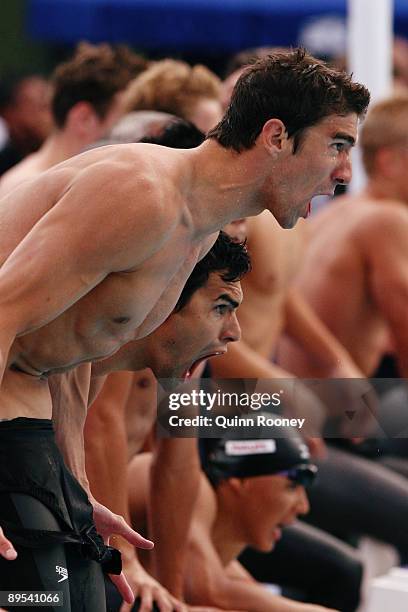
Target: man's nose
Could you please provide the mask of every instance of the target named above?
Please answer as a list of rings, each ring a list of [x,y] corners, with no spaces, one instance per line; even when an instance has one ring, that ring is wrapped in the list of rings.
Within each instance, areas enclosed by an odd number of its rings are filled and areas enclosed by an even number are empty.
[[[297,514],[299,514],[303,515],[308,513],[310,509],[310,506],[306,491],[304,487],[300,486],[299,488],[298,486],[298,496]]]
[[[346,155],[342,161],[336,168],[333,177],[334,181],[338,184],[349,184],[351,180],[352,176],[352,165],[351,158],[349,154]]]
[[[225,342],[234,342],[240,340],[241,336],[241,329],[235,311],[231,316],[227,324],[224,329],[222,335],[222,340]]]

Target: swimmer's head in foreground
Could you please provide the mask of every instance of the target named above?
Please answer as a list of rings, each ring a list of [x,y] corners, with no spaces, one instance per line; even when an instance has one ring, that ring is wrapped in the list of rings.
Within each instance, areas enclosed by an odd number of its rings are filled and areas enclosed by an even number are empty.
[[[318,468],[311,463],[308,448],[296,431],[291,428],[281,428],[273,426],[267,428],[271,438],[243,439],[243,432],[233,428],[228,430],[223,438],[211,441],[205,458],[204,469],[216,492],[219,517],[226,516],[234,516],[234,535],[236,540],[262,551],[269,551],[281,536],[282,528],[293,523],[298,516],[307,513],[309,509],[306,488],[312,484]],[[275,415],[267,413],[269,419]]]
[[[256,196],[261,206],[271,211],[282,227],[288,228],[294,225],[299,217],[306,217],[310,210],[311,199],[317,195],[333,195],[336,185],[348,183],[351,178],[350,151],[356,140],[358,119],[365,114],[369,101],[369,92],[363,85],[353,82],[350,76],[329,66],[313,57],[301,49],[277,52],[247,67],[235,85],[229,105],[221,122],[208,133],[208,138],[216,140],[221,146],[238,154],[256,147],[259,152],[259,161],[265,169],[256,187]],[[269,159],[270,164],[264,164],[265,156]]]
[[[370,195],[376,194],[403,201],[408,203],[408,194],[406,174],[408,131],[407,127],[408,117],[408,93],[403,93],[384,99],[371,106],[361,131],[361,148],[363,165],[369,181]]]
[[[240,280],[250,269],[250,259],[244,245],[234,241],[222,232],[206,256],[196,265],[185,286],[173,312],[159,328],[144,339],[128,343],[110,358],[93,363],[93,375],[101,375],[113,370],[138,370],[144,367],[150,367],[157,378],[162,379],[165,386],[183,379],[189,378],[200,363],[209,357],[224,353],[229,342],[236,341],[240,339],[240,329],[235,312],[242,300]]]

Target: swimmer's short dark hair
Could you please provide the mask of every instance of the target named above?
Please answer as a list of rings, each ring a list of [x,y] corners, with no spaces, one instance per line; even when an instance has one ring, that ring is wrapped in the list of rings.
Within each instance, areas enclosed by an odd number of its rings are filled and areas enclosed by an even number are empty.
[[[250,258],[245,243],[236,242],[225,233],[221,231],[215,243],[205,257],[199,262],[196,265],[185,285],[175,308],[175,312],[181,310],[189,301],[195,292],[206,284],[211,273],[218,273],[225,282],[235,282],[240,280],[251,268]]]
[[[276,52],[248,66],[236,83],[229,106],[219,124],[209,132],[207,138],[214,138],[222,146],[240,152],[253,147],[265,123],[272,118],[280,119],[284,123],[289,137],[293,137],[294,153],[299,146],[301,135],[305,129],[316,124],[324,118],[332,114],[344,116],[353,112],[360,116],[365,114],[371,95],[364,86],[352,81],[352,77],[345,72],[329,67],[326,63],[315,58],[299,47],[293,50]]]

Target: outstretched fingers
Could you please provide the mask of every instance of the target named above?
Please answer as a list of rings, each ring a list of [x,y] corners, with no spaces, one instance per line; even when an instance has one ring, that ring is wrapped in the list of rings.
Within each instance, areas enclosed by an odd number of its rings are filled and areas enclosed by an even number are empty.
[[[135,598],[132,590],[123,572],[120,573],[122,574],[118,575],[109,574],[109,578],[116,587],[124,601],[129,604],[133,604]]]
[[[12,544],[6,537],[1,527],[0,528],[0,555],[4,557],[5,559],[9,560],[13,560],[17,558],[17,553]]]
[[[130,527],[122,517],[118,517],[118,520],[113,531],[114,535],[119,535],[121,536],[134,546],[140,548],[149,550],[154,547],[154,543],[151,541],[145,538]]]

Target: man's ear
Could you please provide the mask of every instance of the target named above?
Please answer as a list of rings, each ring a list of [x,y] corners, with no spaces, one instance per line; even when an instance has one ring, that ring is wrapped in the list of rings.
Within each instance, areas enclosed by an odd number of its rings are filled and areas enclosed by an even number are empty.
[[[245,479],[234,477],[230,477],[228,480],[228,484],[229,486],[235,493],[236,494],[240,495],[242,492],[244,485],[244,483]]]
[[[266,150],[272,154],[276,154],[283,149],[288,140],[288,136],[286,128],[284,124],[280,119],[272,118],[265,123],[262,129],[261,135],[261,140]]]
[[[92,134],[97,128],[100,121],[93,106],[88,101],[79,101],[71,108],[68,114],[67,121],[79,134],[84,135]]]

